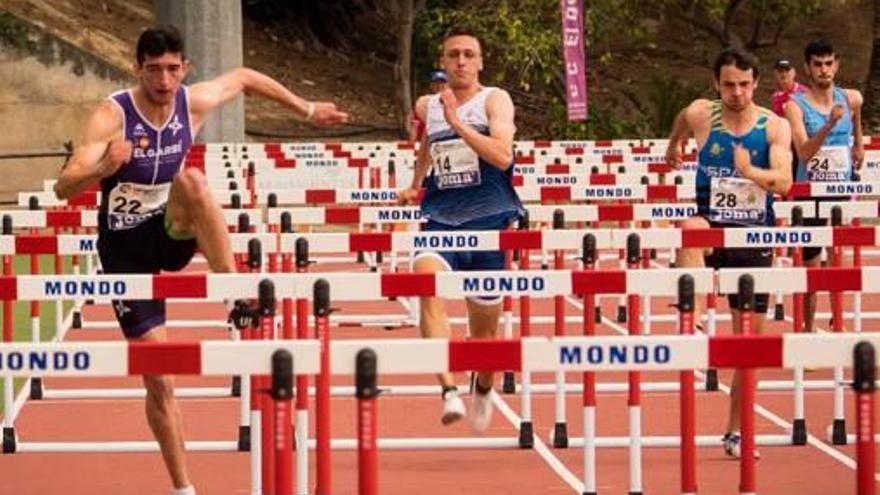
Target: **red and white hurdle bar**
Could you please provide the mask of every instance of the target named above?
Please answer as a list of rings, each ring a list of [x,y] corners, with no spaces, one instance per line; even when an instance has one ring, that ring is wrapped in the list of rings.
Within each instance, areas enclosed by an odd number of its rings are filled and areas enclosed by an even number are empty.
[[[880,227],[868,226],[850,227],[783,227],[680,229],[582,229],[527,231],[518,230],[500,231],[398,232],[354,233],[230,233],[232,252],[246,255],[248,243],[253,239],[258,239],[265,252],[293,252],[298,239],[306,239],[312,253],[331,253],[368,251],[389,252],[410,252],[422,249],[441,249],[445,251],[538,250],[580,250],[584,236],[588,234],[595,236],[597,249],[624,249],[629,235],[638,234],[643,249],[680,248],[827,247],[880,246]],[[97,236],[91,235],[35,235],[21,234],[13,236],[0,236],[0,255],[35,254],[83,255],[96,253]]]
[[[755,368],[760,367],[843,366],[851,364],[854,351],[859,346],[854,386],[857,392],[858,436],[858,495],[874,494],[873,371],[878,356],[866,350],[865,343],[880,346],[880,335],[862,336],[795,335],[710,338],[686,335],[661,337],[596,337],[536,338],[508,341],[457,341],[427,340],[340,341],[330,344],[330,372],[336,374],[370,373],[362,353],[366,348],[375,353],[372,364],[383,374],[431,373],[482,370],[555,371],[617,371],[688,370],[715,367]],[[290,342],[252,342],[128,343],[0,344],[0,376],[120,376],[149,373],[216,375],[272,373],[270,357],[281,351],[289,353],[296,364],[288,373],[313,374],[319,370],[319,344],[315,341]],[[406,447],[377,441],[375,404],[359,403],[359,469],[376,469],[377,448]],[[291,460],[281,453],[291,451],[290,427],[276,427],[284,446],[276,446],[276,487],[290,486]],[[696,493],[695,471],[693,451],[682,456],[682,493]],[[41,445],[17,444],[17,452],[70,452],[61,445]],[[377,395],[364,392],[375,389],[375,383],[358,375],[356,388],[359,400],[374,400]],[[693,450],[700,442],[694,435],[693,425],[683,425],[680,448]],[[360,472],[361,493],[378,493],[368,489],[375,481],[376,473]],[[278,425],[289,425],[292,389],[288,384],[287,407],[276,419]],[[754,488],[741,485],[740,493],[753,493]],[[745,444],[743,461],[753,457]],[[583,493],[595,493],[595,488],[585,484]],[[272,380],[285,381],[285,377],[275,375]],[[685,413],[686,421],[693,421],[693,416]]]
[[[682,220],[695,216],[697,212],[696,204],[688,203],[655,203],[649,204],[569,205],[525,205],[532,222],[551,222],[556,210],[563,211],[567,222],[586,222]],[[283,207],[269,208],[266,214],[268,225],[280,225],[284,214],[289,214],[293,224],[373,224],[419,222],[423,220],[419,207],[377,206],[339,206],[333,207]],[[97,228],[97,210],[0,210],[0,217],[9,216],[14,228]],[[787,219],[792,217],[792,209],[796,206],[800,207],[805,218],[813,217],[830,218],[832,209],[836,206],[841,208],[844,219],[876,218],[880,213],[880,203],[876,201],[843,201],[818,203],[818,209],[815,201],[777,201],[773,207],[778,218]],[[246,215],[251,226],[260,227],[264,225],[262,209],[236,209],[223,210],[226,225],[237,226],[241,216]]]
[[[618,200],[637,201],[677,201],[696,198],[694,184],[668,185],[621,184],[617,185],[555,186],[524,186],[516,188],[518,194],[524,202],[584,201]],[[214,191],[217,201],[224,205],[232,204],[234,194],[243,200],[255,200],[264,205],[271,193],[280,204],[319,202],[327,202],[331,197],[338,203],[348,198],[353,202],[361,202],[365,197],[373,202],[394,201],[392,190],[355,189],[342,189],[337,193],[327,189],[306,190],[300,189],[222,190]],[[854,198],[880,196],[880,183],[864,182],[830,182],[826,183],[795,183],[786,196],[796,198],[827,197]],[[35,199],[42,207],[75,206],[94,207],[100,205],[100,192],[89,192],[68,201],[57,199],[52,191],[19,192],[19,206],[27,206]]]

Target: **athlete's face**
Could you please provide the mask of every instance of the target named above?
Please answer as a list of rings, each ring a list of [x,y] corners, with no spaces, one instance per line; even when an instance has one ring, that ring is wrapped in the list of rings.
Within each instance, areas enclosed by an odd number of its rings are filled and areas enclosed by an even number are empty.
[[[818,56],[816,55],[811,56],[809,61],[805,66],[814,87],[825,89],[833,85],[836,72],[838,71],[839,65],[836,55],[831,54]]]
[[[471,36],[462,35],[448,38],[443,43],[441,58],[441,64],[450,78],[448,84],[452,89],[467,87],[478,82],[479,73],[483,67],[481,48],[478,40]]]
[[[776,82],[776,86],[778,90],[783,91],[787,90],[793,86],[795,81],[795,72],[794,68],[790,68],[784,69],[775,69],[774,71]]]
[[[716,89],[720,95],[723,104],[727,109],[738,112],[746,109],[752,104],[754,92],[757,86],[758,80],[754,77],[752,69],[742,70],[732,63],[721,67],[719,78],[715,81]]]
[[[187,73],[187,64],[181,53],[168,53],[154,57],[147,55],[142,64],[136,65],[138,76],[145,95],[155,104],[163,105],[172,103],[179,88]]]

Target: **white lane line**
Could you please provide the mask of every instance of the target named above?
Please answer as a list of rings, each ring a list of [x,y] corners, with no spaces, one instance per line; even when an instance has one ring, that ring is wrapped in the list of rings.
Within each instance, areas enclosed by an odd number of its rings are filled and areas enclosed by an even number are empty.
[[[820,439],[808,433],[808,443],[829,456],[848,467],[854,470],[856,469],[856,463],[854,459],[836,449]],[[777,425],[789,434],[793,428],[792,424],[786,421],[769,410],[755,403],[755,411],[769,421]],[[623,334],[627,334],[628,330],[603,316],[602,321],[608,325],[619,333]],[[567,300],[572,304],[580,309],[584,309],[582,305],[574,299],[566,296]],[[730,388],[719,382],[719,389],[726,394],[730,396]],[[702,376],[705,380],[705,376],[701,371],[696,371],[695,375]],[[880,481],[880,473],[875,473],[875,480]],[[817,330],[822,332],[825,331],[817,326]]]
[[[582,494],[584,490],[584,485],[550,450],[537,433],[533,434],[534,444],[533,450],[538,453],[545,462],[578,494]],[[499,410],[517,429],[521,423],[521,419],[497,393],[493,393],[493,401]]]

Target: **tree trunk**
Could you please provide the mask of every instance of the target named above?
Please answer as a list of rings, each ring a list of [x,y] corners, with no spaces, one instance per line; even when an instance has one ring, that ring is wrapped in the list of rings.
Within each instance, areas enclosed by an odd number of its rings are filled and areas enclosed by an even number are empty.
[[[863,105],[862,118],[863,122],[867,124],[866,133],[874,133],[880,131],[880,0],[874,0],[873,33],[873,39],[870,65],[865,96],[865,104]]]
[[[402,138],[408,135],[408,123],[413,104],[411,80],[412,45],[414,20],[416,13],[416,7],[413,0],[398,0],[396,9],[397,19],[397,56],[395,68],[397,120],[399,133]]]

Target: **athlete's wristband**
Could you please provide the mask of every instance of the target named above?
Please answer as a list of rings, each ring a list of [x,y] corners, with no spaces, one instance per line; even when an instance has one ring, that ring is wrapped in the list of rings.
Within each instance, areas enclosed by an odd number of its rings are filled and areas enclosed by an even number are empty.
[[[306,110],[305,120],[310,121],[314,115],[315,111],[315,105],[313,102],[309,102],[307,106],[307,112]]]

